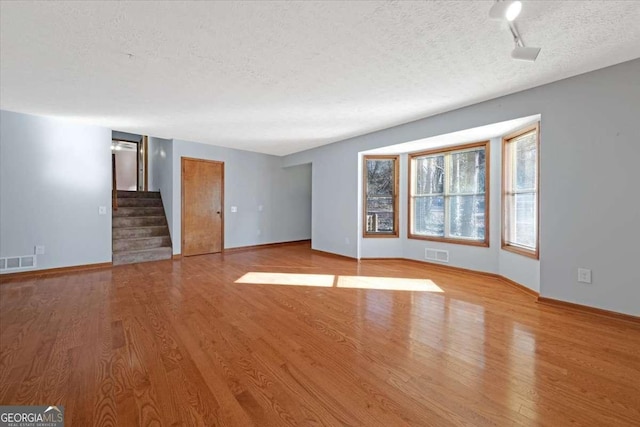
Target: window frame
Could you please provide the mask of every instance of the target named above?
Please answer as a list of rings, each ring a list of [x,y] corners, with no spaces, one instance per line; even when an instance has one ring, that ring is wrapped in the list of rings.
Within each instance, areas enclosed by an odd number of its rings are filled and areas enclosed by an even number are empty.
[[[399,155],[363,155],[362,172],[363,182],[362,193],[362,234],[363,238],[399,238],[399,203],[398,199],[399,187]],[[367,162],[370,160],[392,160],[394,169],[393,176],[394,181],[393,188],[393,216],[394,226],[392,232],[367,232],[367,195],[368,175]]]
[[[502,142],[502,169],[501,192],[501,249],[510,252],[534,259],[539,261],[540,213],[540,122],[531,125],[503,137]],[[536,232],[536,247],[534,251],[515,244],[509,241],[507,234],[507,196],[508,192],[507,183],[508,179],[507,174],[507,161],[511,161],[507,157],[507,146],[515,139],[533,131],[536,133],[536,173],[535,186],[536,216],[535,220]]]
[[[431,241],[480,247],[490,247],[490,175],[490,166],[491,162],[490,155],[490,140],[476,142],[411,153],[408,156],[408,211],[407,238],[411,239]],[[485,233],[484,240],[472,240],[468,239],[451,237],[427,236],[413,233],[413,191],[413,162],[415,158],[426,156],[441,155],[446,155],[452,152],[468,150],[481,147],[485,149],[485,190],[484,194],[485,198]],[[445,200],[445,207],[447,203],[446,199],[448,197],[445,181],[445,192],[443,196]],[[445,212],[445,221],[447,221],[447,217]]]

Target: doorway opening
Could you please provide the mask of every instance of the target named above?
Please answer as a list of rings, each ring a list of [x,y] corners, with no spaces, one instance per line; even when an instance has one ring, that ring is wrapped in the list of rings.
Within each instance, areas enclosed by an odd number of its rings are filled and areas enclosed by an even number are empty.
[[[114,195],[116,191],[148,191],[148,137],[146,136],[116,131],[113,131],[111,148],[112,154],[113,186]]]
[[[113,192],[112,207],[112,263],[116,265],[171,259],[172,255],[172,243],[163,201],[159,191],[149,191],[148,176],[149,165],[148,160],[149,143],[153,144],[153,137],[150,142],[146,136],[113,131],[112,136],[112,186]]]
[[[112,163],[115,173],[114,190],[127,191],[138,191],[138,154],[137,152],[138,144],[132,142],[119,140],[112,140]]]

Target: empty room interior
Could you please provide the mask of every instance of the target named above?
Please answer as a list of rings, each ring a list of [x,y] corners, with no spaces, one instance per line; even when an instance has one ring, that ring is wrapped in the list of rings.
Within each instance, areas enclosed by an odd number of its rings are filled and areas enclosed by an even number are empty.
[[[0,426],[640,426],[640,412],[640,236],[640,1],[157,1],[0,1]]]

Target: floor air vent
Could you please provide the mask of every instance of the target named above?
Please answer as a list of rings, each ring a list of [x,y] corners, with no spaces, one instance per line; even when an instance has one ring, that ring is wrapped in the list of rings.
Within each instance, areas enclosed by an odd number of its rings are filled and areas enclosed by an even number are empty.
[[[450,251],[427,248],[425,250],[425,259],[427,260],[441,262],[449,262],[449,252]]]
[[[27,256],[10,257],[0,258],[0,271],[19,270],[32,268],[36,266],[36,255],[25,255]]]

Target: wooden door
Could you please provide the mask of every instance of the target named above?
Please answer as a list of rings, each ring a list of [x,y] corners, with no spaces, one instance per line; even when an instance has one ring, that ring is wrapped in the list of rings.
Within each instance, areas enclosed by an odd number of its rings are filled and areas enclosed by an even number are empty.
[[[182,255],[187,256],[221,252],[223,248],[223,240],[224,228],[223,224],[224,190],[224,162],[186,158],[182,157]]]

